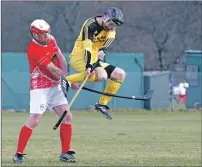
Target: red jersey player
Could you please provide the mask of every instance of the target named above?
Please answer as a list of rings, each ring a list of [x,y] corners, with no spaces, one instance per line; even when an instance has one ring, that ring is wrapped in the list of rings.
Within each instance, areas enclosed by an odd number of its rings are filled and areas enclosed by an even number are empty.
[[[16,153],[12,160],[16,163],[24,163],[23,156],[24,150],[32,134],[33,129],[38,125],[43,114],[47,108],[53,109],[60,117],[65,110],[68,103],[65,97],[61,88],[60,81],[61,76],[67,75],[67,66],[66,61],[58,46],[57,45],[56,41],[52,35],[50,35],[50,26],[46,21],[39,19],[32,21],[30,28],[30,31],[33,38],[28,47],[27,54],[28,59],[30,67],[30,115],[27,121],[22,128],[19,135],[18,143]],[[76,152],[70,151],[70,147],[72,134],[72,127],[71,125],[72,115],[70,111],[68,111],[66,116],[63,121],[60,127],[60,134],[61,144],[62,150],[59,158],[64,161],[71,162],[77,161],[73,155]],[[72,84],[72,88],[78,89],[78,84]]]

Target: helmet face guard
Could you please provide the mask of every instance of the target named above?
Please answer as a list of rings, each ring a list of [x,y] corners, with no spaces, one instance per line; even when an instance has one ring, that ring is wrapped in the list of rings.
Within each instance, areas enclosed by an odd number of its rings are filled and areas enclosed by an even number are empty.
[[[122,26],[124,22],[122,11],[118,8],[114,7],[110,7],[112,8],[107,9],[104,14],[103,21],[103,27],[106,29],[112,29],[113,27]]]
[[[103,18],[103,25],[104,29],[109,30],[113,29],[113,28],[117,27],[117,24],[114,23],[113,20],[112,21],[108,15],[105,15]]]
[[[50,40],[50,32],[46,33],[40,34],[35,33],[31,33],[32,37],[40,44],[43,45],[47,45]]]

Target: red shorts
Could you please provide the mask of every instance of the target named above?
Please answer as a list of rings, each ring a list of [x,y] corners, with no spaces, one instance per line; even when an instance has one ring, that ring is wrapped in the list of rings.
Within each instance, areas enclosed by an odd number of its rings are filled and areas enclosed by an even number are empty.
[[[186,98],[186,95],[180,95],[178,96],[182,99]]]
[[[178,104],[181,103],[182,100],[183,104],[186,104],[186,95],[179,95],[178,102]]]

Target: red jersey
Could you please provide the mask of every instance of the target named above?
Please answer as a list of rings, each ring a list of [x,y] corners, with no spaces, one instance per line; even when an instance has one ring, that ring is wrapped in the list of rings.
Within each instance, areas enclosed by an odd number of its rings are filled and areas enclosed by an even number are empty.
[[[41,45],[37,43],[33,40],[30,43],[28,47],[27,54],[28,59],[30,68],[30,90],[36,89],[47,88],[55,86],[59,84],[60,82],[61,81],[56,81],[52,79],[51,80],[51,75],[49,71],[46,70],[46,66],[51,62],[56,66],[59,68],[59,61],[56,54],[60,49],[59,48],[57,45],[56,40],[53,38],[52,38],[47,45]]]

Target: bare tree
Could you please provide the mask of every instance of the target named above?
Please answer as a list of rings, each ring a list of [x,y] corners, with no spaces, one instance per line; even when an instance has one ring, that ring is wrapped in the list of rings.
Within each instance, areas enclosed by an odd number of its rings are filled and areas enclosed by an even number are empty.
[[[75,32],[75,26],[79,16],[79,8],[80,2],[78,1],[72,4],[68,7],[68,10],[64,10],[66,11],[62,14],[64,18],[64,20],[69,28],[70,32],[73,33]]]
[[[71,47],[72,49],[73,43],[73,42],[77,34],[76,35],[75,28],[76,22],[78,21],[79,13],[79,6],[80,2],[78,1],[68,3],[70,2],[52,2],[47,4],[43,2],[37,2],[37,3],[41,9],[41,10],[47,14],[52,17],[52,21],[50,22],[52,31],[57,32],[58,32],[57,26],[60,19],[63,19],[63,21],[67,26],[66,32],[62,34],[61,33],[57,35],[64,36],[62,41],[61,36],[59,43],[62,48],[66,50],[70,50]],[[72,41],[71,45],[70,42],[70,41]]]
[[[196,11],[196,6],[190,4],[189,8],[181,13],[176,10],[172,11],[169,13],[162,12],[161,11],[159,15],[155,15],[155,12],[151,10],[149,11],[144,11],[148,14],[140,19],[139,24],[133,23],[129,26],[135,27],[138,33],[149,35],[153,38],[151,42],[155,44],[152,49],[156,54],[155,58],[158,62],[158,66],[157,66],[156,70],[166,70],[171,69],[173,65],[178,63],[183,64],[184,62],[184,51],[189,48],[188,42],[191,43],[190,41],[199,41],[199,37],[202,35],[200,30],[197,34],[196,29],[198,24],[194,25],[198,20],[191,15]],[[192,24],[195,26],[191,32],[193,34],[189,36]],[[178,41],[174,45],[173,40]],[[156,10],[158,9],[156,6]],[[152,68],[155,69],[155,67]],[[199,8],[199,3],[198,6]]]
[[[165,70],[164,65],[165,60],[164,53],[168,51],[166,47],[166,45],[167,41],[171,38],[172,34],[165,29],[160,31],[160,29],[153,19],[151,18],[153,17],[149,16],[151,22],[149,27],[147,26],[136,25],[135,27],[140,31],[145,31],[146,33],[151,35],[154,43],[155,44],[155,48],[153,48],[156,54],[156,59],[158,60],[158,64],[159,64],[156,70]]]

